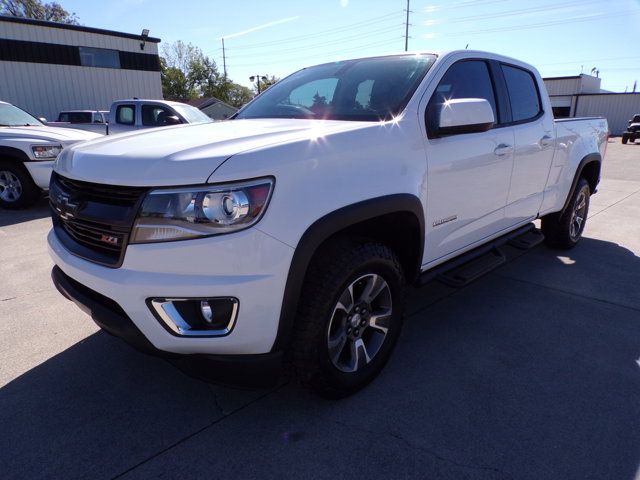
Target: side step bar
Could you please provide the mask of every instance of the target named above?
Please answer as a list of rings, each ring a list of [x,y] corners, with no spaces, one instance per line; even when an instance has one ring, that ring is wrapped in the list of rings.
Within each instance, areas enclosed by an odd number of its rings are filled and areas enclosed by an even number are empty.
[[[507,244],[521,250],[527,250],[536,246],[544,240],[544,236],[536,229],[534,224],[530,223],[489,242],[488,243],[422,273],[416,283],[420,286],[435,280],[439,281],[453,287],[463,287],[491,271],[506,262],[506,255],[501,247]]]

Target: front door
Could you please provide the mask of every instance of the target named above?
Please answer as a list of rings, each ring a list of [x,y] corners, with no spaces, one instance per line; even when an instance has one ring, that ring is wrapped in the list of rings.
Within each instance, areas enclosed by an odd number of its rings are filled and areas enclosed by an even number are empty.
[[[459,134],[436,138],[427,138],[425,143],[428,166],[426,214],[426,238],[424,264],[428,264],[461,251],[506,228],[505,210],[513,162],[514,133],[512,127],[499,128],[500,99],[496,102],[495,89],[488,62],[481,60],[460,60],[448,68],[428,102],[425,117],[428,124],[435,121],[445,100],[462,98],[484,98],[492,105],[497,126],[485,132]]]

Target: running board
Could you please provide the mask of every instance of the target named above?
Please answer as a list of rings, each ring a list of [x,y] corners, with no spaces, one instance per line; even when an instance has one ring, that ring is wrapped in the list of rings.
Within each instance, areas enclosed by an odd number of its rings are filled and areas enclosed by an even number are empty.
[[[452,287],[463,287],[505,263],[507,259],[502,247],[507,244],[521,250],[533,248],[544,240],[544,235],[537,230],[534,224],[530,223],[477,248],[422,273],[418,279],[417,285],[423,285],[434,280],[438,280]]]

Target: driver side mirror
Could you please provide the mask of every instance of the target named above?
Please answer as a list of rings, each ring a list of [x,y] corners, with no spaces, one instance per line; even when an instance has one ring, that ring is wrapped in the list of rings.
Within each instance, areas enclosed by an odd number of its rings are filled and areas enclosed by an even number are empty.
[[[442,106],[440,110],[436,134],[440,136],[469,133],[483,132],[492,128],[495,122],[493,110],[490,104],[486,99],[474,98],[449,99]]]
[[[42,123],[45,124],[47,124],[47,119],[44,117],[40,117],[36,118]]]
[[[176,125],[181,123],[181,122],[178,116],[174,115],[170,115],[172,116],[167,116],[165,121],[165,125]]]

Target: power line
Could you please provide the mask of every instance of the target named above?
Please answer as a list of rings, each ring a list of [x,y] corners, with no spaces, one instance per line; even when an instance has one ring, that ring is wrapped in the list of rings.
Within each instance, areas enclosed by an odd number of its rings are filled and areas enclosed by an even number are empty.
[[[278,49],[277,54],[292,52],[299,52],[302,48],[310,50],[311,49],[320,48],[328,46],[338,45],[350,40],[356,39],[360,39],[373,36],[377,36],[382,33],[386,33],[398,30],[400,24],[389,27],[384,27],[384,28],[371,31],[365,34],[350,35],[346,37],[341,37],[330,41],[314,44],[307,46],[298,46],[287,49]],[[232,55],[232,58],[255,58],[256,56],[262,54],[246,54]]]
[[[566,8],[578,5],[583,6],[596,3],[601,4],[601,0],[578,0],[560,4],[554,5],[538,6],[529,8],[496,13],[483,14],[447,19],[443,19],[442,22],[447,24],[454,23],[464,23],[464,22],[481,20],[507,17],[514,16],[518,16],[529,13],[542,13]]]
[[[469,35],[490,33],[519,30],[532,29],[572,23],[577,23],[615,17],[633,15],[640,13],[639,11],[621,11],[611,14],[605,13],[592,15],[588,16],[578,17],[554,21],[550,21],[533,24],[523,25],[507,26],[471,31],[448,32],[442,34],[438,34],[438,36],[460,36]]]
[[[320,58],[323,58],[359,50],[364,48],[368,48],[385,45],[388,45],[393,42],[397,41],[399,37],[395,37],[389,38],[376,42],[338,50],[330,52],[324,52]],[[259,62],[260,65],[279,64],[286,62],[291,62],[309,60],[309,56],[301,56],[303,57],[281,59],[269,62]],[[233,64],[232,67],[245,67],[254,66],[256,62],[249,64]]]
[[[308,38],[315,38],[321,36],[325,36],[328,34],[356,29],[391,20],[397,21],[400,15],[404,15],[402,11],[395,11],[397,12],[390,13],[380,16],[374,17],[347,25],[330,29],[302,35],[293,36],[271,41],[245,45],[240,45],[232,47],[232,50],[264,48],[266,47],[290,43],[296,41]]]

